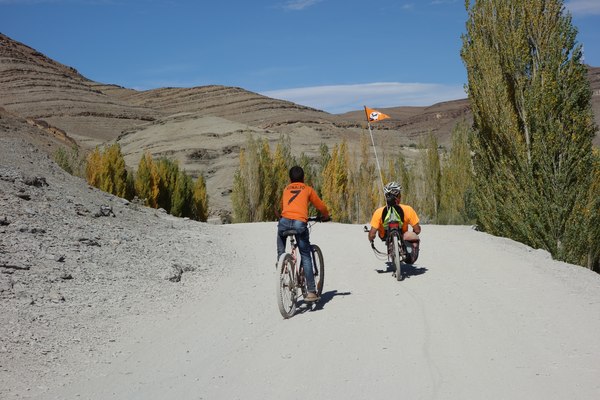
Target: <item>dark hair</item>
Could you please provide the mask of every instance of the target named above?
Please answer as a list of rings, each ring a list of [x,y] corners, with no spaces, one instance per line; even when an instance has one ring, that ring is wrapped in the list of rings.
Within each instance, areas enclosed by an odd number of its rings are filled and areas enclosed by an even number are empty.
[[[397,196],[389,195],[389,194],[385,196],[386,201],[386,205],[389,206],[393,206],[396,204]]]
[[[289,171],[289,175],[291,182],[304,182],[304,170],[299,166],[293,166]]]

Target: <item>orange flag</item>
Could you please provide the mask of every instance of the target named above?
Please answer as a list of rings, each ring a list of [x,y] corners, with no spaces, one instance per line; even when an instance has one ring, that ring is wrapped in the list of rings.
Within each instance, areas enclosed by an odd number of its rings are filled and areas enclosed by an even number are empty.
[[[374,122],[389,118],[391,117],[387,115],[376,110],[368,108],[365,105],[365,111],[367,118],[368,122]]]

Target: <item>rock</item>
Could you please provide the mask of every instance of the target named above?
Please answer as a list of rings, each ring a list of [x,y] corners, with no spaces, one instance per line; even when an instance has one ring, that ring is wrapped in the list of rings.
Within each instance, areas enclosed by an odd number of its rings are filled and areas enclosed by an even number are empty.
[[[73,279],[73,277],[70,273],[64,272],[60,275],[60,279],[65,280],[69,280]]]
[[[181,277],[183,273],[183,268],[178,264],[173,264],[165,273],[163,276],[164,279],[173,282],[179,282],[181,281]]]
[[[53,290],[49,292],[47,298],[52,302],[57,303],[64,302],[65,300],[64,296],[59,292],[54,290]]]

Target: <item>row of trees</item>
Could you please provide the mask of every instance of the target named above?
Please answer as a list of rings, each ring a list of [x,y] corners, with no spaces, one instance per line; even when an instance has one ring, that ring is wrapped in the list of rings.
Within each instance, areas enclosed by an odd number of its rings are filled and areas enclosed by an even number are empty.
[[[232,209],[234,222],[274,221],[279,216],[282,191],[289,182],[288,171],[292,165],[301,165],[305,171],[305,182],[315,188],[327,205],[335,221],[345,223],[364,223],[369,221],[374,210],[383,203],[382,185],[393,180],[402,182],[403,188],[403,202],[416,208],[425,222],[465,224],[473,221],[473,213],[468,206],[472,188],[471,162],[468,144],[469,127],[462,122],[453,131],[453,145],[450,152],[440,152],[435,136],[429,135],[419,147],[419,155],[414,163],[410,166],[402,154],[387,154],[384,150],[381,176],[373,161],[372,151],[367,135],[362,136],[359,148],[349,151],[348,144],[344,141],[330,149],[325,145],[321,145],[318,155],[312,158],[303,153],[298,158],[292,154],[289,138],[281,137],[272,152],[267,140],[250,137],[245,147],[240,151],[240,164],[235,174],[232,196]]]
[[[154,160],[148,152],[142,155],[135,174],[127,170],[119,144],[114,144],[102,150],[96,147],[88,156],[85,171],[85,176],[89,184],[109,193],[131,200],[136,196],[144,201],[145,205],[156,208],[162,208],[174,216],[187,217],[201,221],[206,221],[208,214],[208,198],[204,176],[200,175],[195,181],[183,171],[179,169],[178,162],[165,158]]]

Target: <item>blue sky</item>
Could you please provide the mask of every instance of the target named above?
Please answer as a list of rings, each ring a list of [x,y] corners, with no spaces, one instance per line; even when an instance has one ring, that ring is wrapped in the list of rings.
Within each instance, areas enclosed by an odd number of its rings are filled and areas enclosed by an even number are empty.
[[[463,0],[382,0],[373,2],[349,0],[72,0],[0,0],[0,32],[35,49],[59,62],[75,68],[90,80],[141,90],[163,87],[189,87],[214,84],[239,87],[269,96],[288,100],[334,113],[360,109],[365,105],[376,108],[430,104],[465,97],[466,73],[459,54],[467,16]],[[600,0],[569,0],[566,4],[579,31],[578,39],[584,46],[586,63],[600,67]]]

